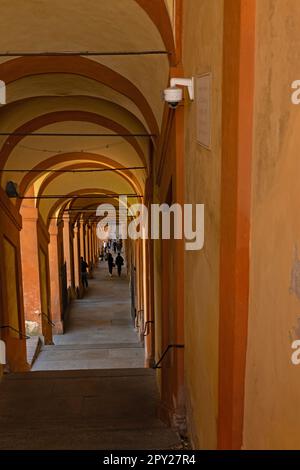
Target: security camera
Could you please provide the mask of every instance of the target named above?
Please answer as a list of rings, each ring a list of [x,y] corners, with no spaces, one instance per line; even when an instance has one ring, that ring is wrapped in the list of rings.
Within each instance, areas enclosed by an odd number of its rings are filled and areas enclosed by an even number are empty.
[[[179,78],[172,78],[170,82],[170,87],[164,90],[164,99],[172,109],[176,109],[176,108],[183,98],[183,89],[178,87],[177,85],[187,87],[190,99],[194,101],[194,78],[189,79]]]
[[[183,91],[181,88],[175,87],[170,87],[164,90],[164,99],[168,104],[171,108],[175,109],[182,100],[183,96]]]

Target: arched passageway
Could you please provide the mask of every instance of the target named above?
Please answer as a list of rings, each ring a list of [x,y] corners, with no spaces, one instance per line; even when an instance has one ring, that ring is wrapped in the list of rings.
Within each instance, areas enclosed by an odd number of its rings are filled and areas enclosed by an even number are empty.
[[[55,346],[44,346],[32,368],[33,371],[44,370],[63,370],[144,368],[144,352],[142,344],[134,327],[131,314],[131,302],[125,265],[120,279],[115,269],[113,269],[113,277],[109,277],[107,262],[103,261],[97,261],[94,266],[92,277],[88,281],[88,286],[83,297],[72,302],[68,311],[65,331],[63,335],[55,335],[53,339]]]
[[[159,161],[155,156],[161,149],[161,134],[170,116],[158,91],[166,87],[173,67],[179,62],[180,51],[178,38],[179,24],[165,1],[149,2],[130,0],[112,0],[64,3],[44,1],[41,11],[29,2],[25,4],[16,0],[4,6],[1,16],[6,20],[0,35],[8,38],[1,47],[13,54],[1,54],[0,75],[6,86],[7,103],[0,109],[1,128],[0,143],[0,192],[1,228],[0,247],[5,259],[0,269],[1,338],[5,343],[7,360],[2,372],[12,388],[14,372],[25,387],[23,397],[26,402],[26,385],[45,376],[55,388],[56,373],[65,381],[72,370],[75,383],[86,368],[101,382],[101,370],[110,371],[117,381],[114,400],[122,394],[122,375],[135,390],[129,400],[149,397],[152,408],[149,418],[155,416],[158,394],[152,390],[157,379],[162,395],[161,416],[168,424],[184,410],[181,397],[183,351],[174,353],[175,362],[170,373],[169,366],[155,372],[150,370],[170,342],[179,342],[178,331],[165,322],[162,337],[155,333],[155,303],[168,302],[166,296],[155,297],[154,270],[160,271],[159,261],[155,267],[154,250],[159,249],[159,242],[127,238],[121,251],[124,261],[122,276],[110,278],[107,274],[107,261],[101,260],[105,243],[96,230],[105,213],[97,214],[98,206],[105,204],[115,209],[117,216],[125,212],[118,196],[127,197],[126,224],[133,220],[129,209],[140,202],[149,208],[155,197],[158,203],[164,200],[165,183],[161,186],[162,193],[154,196],[154,174]],[[176,444],[177,438],[162,425],[161,438]],[[17,408],[13,419],[5,423],[12,427],[24,411],[24,407]],[[15,15],[16,7],[27,28],[19,28]],[[172,198],[177,198],[180,186],[177,182],[178,188],[173,187]],[[134,376],[141,377],[145,388],[140,388]],[[169,181],[176,168],[170,167],[167,176]],[[172,248],[165,245],[165,257],[170,255]],[[32,400],[33,414],[40,407]],[[174,303],[179,312],[182,302]],[[56,407],[55,395],[51,406]],[[81,273],[85,262],[86,273]],[[174,390],[169,395],[170,383]]]
[[[77,440],[83,448],[167,448],[181,446],[180,437],[187,436],[195,449],[300,448],[297,406],[300,378],[291,362],[290,350],[299,340],[299,259],[297,247],[299,236],[299,125],[295,104],[299,102],[298,71],[300,9],[298,0],[67,0],[1,1],[0,35],[0,448],[75,448]],[[135,235],[123,239],[124,266],[122,279],[107,277],[107,261],[100,261],[106,235],[99,228],[114,224],[114,213],[127,229],[135,220]],[[141,222],[147,209],[153,222],[153,205],[160,205],[161,218],[172,219],[169,237],[163,237],[163,229],[152,232]],[[184,90],[176,106],[168,106],[161,95],[173,80],[194,85],[194,95]],[[206,206],[199,224],[190,224],[195,205]],[[177,221],[191,225],[178,235],[172,214],[179,207]],[[201,248],[189,250],[199,234]],[[118,232],[109,236],[112,240],[121,238]]]

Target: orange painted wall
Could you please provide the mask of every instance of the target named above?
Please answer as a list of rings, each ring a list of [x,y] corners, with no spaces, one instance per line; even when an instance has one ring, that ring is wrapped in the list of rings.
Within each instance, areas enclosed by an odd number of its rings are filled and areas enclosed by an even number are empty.
[[[158,361],[168,345],[183,344],[184,340],[184,296],[183,292],[184,284],[184,256],[182,240],[158,240],[154,242],[153,257],[155,321],[155,356]],[[182,204],[184,183],[182,178],[183,170],[183,127],[184,109],[181,105],[175,112],[170,110],[166,107],[162,137],[155,157],[154,203],[162,204],[164,201],[170,205],[177,202]],[[161,394],[161,403],[160,412],[162,417],[181,430],[185,429],[184,390],[183,369],[184,349],[171,348],[162,364],[162,369],[156,374]],[[170,71],[174,74],[181,73],[180,69]]]
[[[291,82],[299,79],[300,43],[300,5],[297,0],[257,1],[256,26],[256,43],[255,110],[253,164],[251,244],[250,275],[250,288],[246,384],[245,395],[244,449],[300,449],[299,425],[300,417],[299,403],[300,380],[300,367],[291,364],[292,341],[299,338],[299,321],[300,303],[299,280],[300,220],[299,213],[300,147],[300,108],[291,103]]]
[[[11,312],[8,311],[8,300],[7,295],[10,295],[10,286],[7,285],[8,278],[6,273],[11,270],[16,273],[15,285],[15,289],[17,293],[18,311],[18,319],[14,318],[13,322],[15,326],[18,325],[21,333],[25,335],[25,327],[22,284],[20,252],[20,237],[19,232],[21,228],[21,218],[2,190],[0,190],[0,254],[1,258],[0,269],[0,281],[1,285],[0,302],[0,326],[7,326],[11,324],[10,318]],[[26,340],[9,329],[0,329],[0,338],[6,342],[6,348],[7,364],[10,371],[23,371],[28,369],[28,365],[26,359]],[[14,266],[7,265],[8,258],[4,258],[4,238],[15,251],[15,260],[13,260]],[[0,368],[0,375],[4,369]]]
[[[54,329],[55,334],[59,334],[63,333],[63,323],[62,316],[63,312],[62,299],[61,271],[62,257],[62,228],[61,223],[58,227],[56,221],[53,220],[49,227],[50,242],[49,245],[49,263],[50,285],[51,314],[55,326]]]
[[[23,207],[21,211],[23,226],[21,233],[22,272],[24,297],[25,319],[36,324],[38,329],[36,333],[42,334],[41,302],[39,286],[40,286],[39,258],[38,247],[38,210],[34,207]]]
[[[43,221],[40,216],[38,209],[34,207],[34,203],[31,201],[23,204],[20,210],[23,223],[23,227],[20,235],[21,239],[21,250],[22,272],[24,299],[25,319],[29,322],[28,326],[30,334],[43,334],[46,345],[52,343],[51,312],[50,278],[49,267],[48,246],[50,239],[48,231]]]

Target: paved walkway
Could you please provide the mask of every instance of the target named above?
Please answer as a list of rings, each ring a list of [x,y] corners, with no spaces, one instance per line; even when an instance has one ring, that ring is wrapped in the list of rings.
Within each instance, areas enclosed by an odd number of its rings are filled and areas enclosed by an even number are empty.
[[[107,275],[106,264],[102,263],[97,270],[84,299],[74,302],[71,309],[69,326],[65,335],[55,337],[56,345],[44,347],[31,372],[6,375],[0,383],[0,449],[51,450],[55,449],[86,450],[138,450],[177,449],[181,448],[181,442],[177,434],[158,419],[157,412],[159,397],[154,370],[143,368],[144,354],[132,325],[130,314],[129,289],[127,280],[115,278],[110,280]]]
[[[182,448],[178,435],[158,419],[156,411],[159,399],[156,384],[154,370],[145,369],[129,369],[62,371],[29,372],[22,374],[10,374],[0,381],[0,449],[49,450],[57,449],[84,450],[112,450],[169,449]]]
[[[144,351],[136,333],[134,329],[130,313],[130,294],[128,280],[124,275],[119,279],[116,275],[112,278],[108,277],[107,262],[100,262],[94,273],[94,279],[89,280],[89,286],[83,299],[72,301],[66,333],[54,337],[55,346],[43,346],[38,358],[32,367],[32,371],[53,370],[99,369],[130,368],[140,368],[144,366]]]

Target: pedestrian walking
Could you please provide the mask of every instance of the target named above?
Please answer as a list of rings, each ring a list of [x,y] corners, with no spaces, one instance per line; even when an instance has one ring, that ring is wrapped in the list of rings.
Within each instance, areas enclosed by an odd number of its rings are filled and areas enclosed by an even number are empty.
[[[115,263],[117,267],[118,273],[119,278],[121,275],[122,267],[124,264],[124,260],[120,253],[117,254],[119,255],[117,255]]]
[[[115,266],[113,257],[111,253],[108,253],[108,257],[107,258],[109,273],[110,277],[112,277],[113,267]]]
[[[81,270],[81,278],[83,286],[84,287],[88,288],[88,280],[87,273],[88,275],[87,268],[88,270],[88,265],[84,259],[85,258],[81,257],[81,264],[80,262]]]

